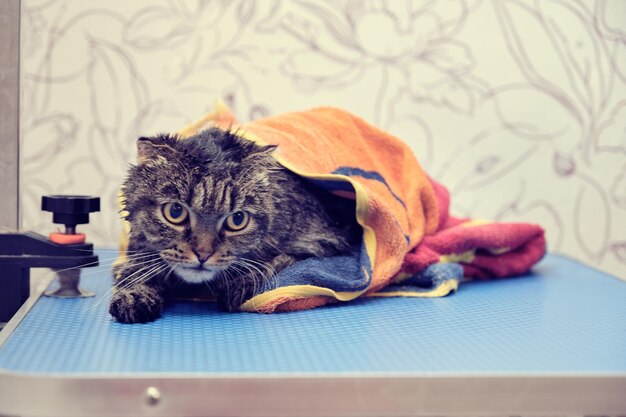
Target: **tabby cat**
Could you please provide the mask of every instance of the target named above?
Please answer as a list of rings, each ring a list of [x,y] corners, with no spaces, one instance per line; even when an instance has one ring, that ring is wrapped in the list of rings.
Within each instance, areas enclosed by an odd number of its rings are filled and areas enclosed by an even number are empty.
[[[256,294],[262,281],[270,282],[275,274],[297,261],[310,257],[326,257],[348,254],[359,239],[360,229],[354,219],[354,202],[330,195],[280,166],[272,156],[275,146],[261,146],[237,136],[232,132],[213,127],[185,140],[169,134],[138,138],[138,163],[131,166],[123,185],[125,201],[125,218],[130,224],[129,246],[124,262],[115,267],[115,287],[109,311],[118,322],[139,323],[152,321],[160,317],[163,304],[180,285],[200,291],[209,285],[223,310],[234,311],[245,301]]]

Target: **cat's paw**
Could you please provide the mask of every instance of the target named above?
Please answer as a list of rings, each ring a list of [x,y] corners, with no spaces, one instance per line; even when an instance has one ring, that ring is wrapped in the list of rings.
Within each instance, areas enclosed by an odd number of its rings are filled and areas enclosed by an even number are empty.
[[[153,288],[145,286],[140,286],[128,289],[117,290],[112,297],[109,309],[110,314],[120,323],[144,323],[153,321],[161,316],[162,306],[163,302],[157,290]]]

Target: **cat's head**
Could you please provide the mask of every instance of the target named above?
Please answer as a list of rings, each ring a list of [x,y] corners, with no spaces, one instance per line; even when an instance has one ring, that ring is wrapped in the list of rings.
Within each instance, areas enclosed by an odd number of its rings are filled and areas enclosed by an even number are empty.
[[[270,177],[279,167],[270,154],[276,147],[258,145],[236,136],[230,132],[217,129],[209,129],[193,137],[183,139],[168,134],[138,139],[138,163],[131,167],[123,187],[127,216],[133,237],[148,249],[158,252],[165,261],[173,267],[178,276],[189,282],[209,281],[228,267],[236,269],[237,265],[268,250],[266,239],[271,229],[276,208],[273,193],[277,184]]]

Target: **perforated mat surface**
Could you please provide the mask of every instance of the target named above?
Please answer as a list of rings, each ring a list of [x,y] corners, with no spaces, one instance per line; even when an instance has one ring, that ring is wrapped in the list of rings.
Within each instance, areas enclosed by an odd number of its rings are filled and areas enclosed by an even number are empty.
[[[396,374],[401,373],[626,374],[626,283],[557,256],[547,256],[535,269],[534,273],[521,277],[496,281],[463,283],[456,294],[442,299],[397,298],[372,298],[301,312],[264,315],[249,313],[222,314],[210,303],[179,302],[167,306],[162,319],[150,324],[124,325],[113,322],[107,312],[107,292],[111,284],[108,268],[102,266],[99,273],[85,275],[81,286],[97,293],[95,298],[65,300],[42,297],[0,349],[0,371],[41,374],[212,373],[339,373]]]

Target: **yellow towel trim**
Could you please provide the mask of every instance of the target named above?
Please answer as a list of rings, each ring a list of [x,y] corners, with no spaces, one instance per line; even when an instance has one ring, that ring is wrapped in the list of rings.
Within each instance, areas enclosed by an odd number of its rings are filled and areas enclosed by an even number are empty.
[[[460,224],[461,227],[470,227],[483,225],[492,223],[494,222],[484,219],[474,219]]]
[[[475,259],[475,254],[473,250],[472,250],[459,254],[454,253],[446,255],[441,255],[439,259],[443,263],[457,263],[461,262],[466,263],[470,263]]]
[[[504,248],[488,249],[491,254],[496,255],[500,255],[508,252],[512,249],[508,247],[502,247]]]
[[[404,297],[427,298],[434,298],[446,296],[452,292],[457,290],[459,284],[457,280],[451,280],[443,283],[434,289],[430,291],[426,292],[396,291],[389,291],[367,294],[366,297],[397,297],[399,296]]]
[[[398,283],[406,280],[412,277],[415,274],[412,274],[404,272],[399,272],[392,281],[394,283]]]
[[[369,289],[367,288],[360,291],[351,292],[345,291],[335,291],[328,288],[310,285],[291,285],[277,288],[257,295],[243,303],[240,307],[240,311],[253,312],[257,311],[265,304],[279,297],[291,298],[296,299],[309,298],[317,296],[326,296],[334,298],[340,301],[350,301],[364,294]],[[367,271],[362,268],[362,272],[367,275]]]

